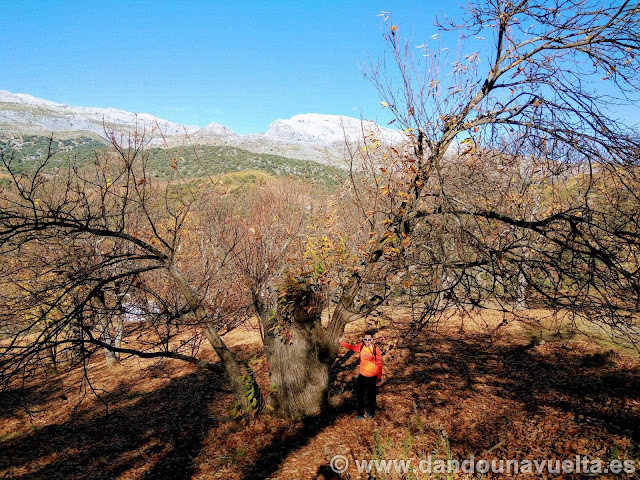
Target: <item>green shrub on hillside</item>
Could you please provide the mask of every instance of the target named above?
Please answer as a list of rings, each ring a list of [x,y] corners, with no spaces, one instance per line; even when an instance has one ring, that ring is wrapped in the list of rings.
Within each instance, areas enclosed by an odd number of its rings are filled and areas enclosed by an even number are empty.
[[[225,174],[232,172],[261,171],[274,176],[291,176],[308,178],[323,184],[332,186],[342,182],[346,176],[346,172],[337,168],[310,161],[288,158],[276,155],[255,153],[231,146],[199,146],[191,148],[182,147],[162,148],[149,148],[146,152],[148,160],[148,171],[158,179],[168,179],[178,174],[183,177],[194,178]],[[17,173],[32,171],[46,155],[49,147],[49,138],[42,136],[15,137],[0,139],[0,149],[4,152],[5,158],[10,159],[14,169]],[[54,140],[52,146],[55,153],[49,163],[49,168],[58,168],[68,166],[70,162],[80,166],[94,159],[96,155],[102,155],[108,152],[109,146],[87,136],[74,139]],[[177,170],[171,167],[175,162]]]

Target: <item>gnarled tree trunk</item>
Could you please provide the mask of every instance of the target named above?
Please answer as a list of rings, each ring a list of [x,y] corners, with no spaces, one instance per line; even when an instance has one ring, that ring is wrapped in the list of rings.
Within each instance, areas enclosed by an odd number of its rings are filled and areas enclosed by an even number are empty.
[[[317,413],[327,404],[327,394],[329,382],[329,369],[335,358],[338,348],[331,349],[327,344],[324,330],[321,325],[315,325],[309,328],[305,325],[294,324],[290,326],[284,335],[277,333],[269,360],[272,392],[269,398],[269,404],[277,414],[289,417],[295,417]]]
[[[286,293],[279,298],[277,310],[270,309],[271,315],[265,308],[261,308],[260,318],[263,323],[265,339],[264,344],[270,371],[271,391],[268,400],[268,404],[278,416],[296,417],[318,413],[327,403],[327,396],[329,381],[329,370],[338,353],[338,343],[321,324],[322,303],[313,286],[302,280],[286,285]]]

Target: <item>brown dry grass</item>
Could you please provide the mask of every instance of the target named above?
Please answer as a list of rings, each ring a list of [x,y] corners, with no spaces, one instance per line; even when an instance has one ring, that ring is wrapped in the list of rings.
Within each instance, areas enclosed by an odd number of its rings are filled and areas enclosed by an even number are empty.
[[[335,366],[336,379],[331,388],[331,408],[319,416],[293,421],[261,416],[246,424],[225,420],[232,399],[222,378],[175,361],[155,362],[132,358],[109,370],[98,357],[89,367],[89,378],[109,407],[108,412],[94,395],[85,395],[77,388],[83,372],[75,371],[61,378],[29,379],[23,392],[16,390],[0,393],[0,475],[8,478],[237,479],[277,478],[284,479],[310,479],[325,468],[333,454],[344,454],[351,460],[372,458],[375,452],[389,458],[409,457],[422,458],[433,452],[443,458],[442,442],[445,432],[454,458],[468,457],[532,459],[573,458],[576,454],[609,459],[613,457],[639,459],[640,425],[640,364],[637,355],[603,346],[582,336],[555,335],[539,346],[529,342],[533,328],[515,324],[493,331],[504,318],[483,313],[465,321],[464,333],[459,332],[460,318],[454,316],[437,328],[424,330],[409,346],[405,340],[406,312],[397,309],[375,337],[385,352],[385,381],[378,396],[379,413],[374,420],[355,421],[351,393],[357,359],[344,357]],[[257,332],[243,327],[226,335],[231,348],[246,360],[254,354],[262,355]],[[354,341],[371,322],[360,321],[348,326],[347,338]],[[264,364],[256,371],[262,385],[269,383]],[[364,478],[352,466],[341,478]],[[532,318],[545,316],[543,312],[527,312]],[[204,355],[215,361],[213,351]]]

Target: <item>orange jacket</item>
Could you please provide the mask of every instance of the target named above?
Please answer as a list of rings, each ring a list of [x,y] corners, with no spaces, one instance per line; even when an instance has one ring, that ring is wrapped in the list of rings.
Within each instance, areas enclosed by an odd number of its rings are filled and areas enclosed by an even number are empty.
[[[362,343],[353,345],[342,341],[341,340],[340,345],[352,351],[360,354],[360,374],[367,377],[377,376],[378,380],[381,380],[382,376],[382,355],[380,349],[374,345],[373,348],[363,345]]]

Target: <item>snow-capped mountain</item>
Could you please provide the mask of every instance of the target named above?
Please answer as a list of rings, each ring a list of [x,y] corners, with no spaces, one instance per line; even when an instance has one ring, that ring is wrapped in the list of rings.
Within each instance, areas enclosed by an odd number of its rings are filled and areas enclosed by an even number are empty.
[[[386,143],[397,143],[402,141],[402,132],[381,127],[373,122],[344,116],[309,113],[274,121],[263,134],[239,135],[223,125],[212,123],[202,128],[195,126],[184,126],[143,113],[138,114],[112,108],[77,107],[38,98],[25,94],[14,94],[0,89],[0,135],[55,135],[69,138],[81,134],[106,138],[105,131],[130,132],[143,130],[155,146],[174,146],[182,144],[230,145],[258,153],[270,153],[282,156],[319,162],[339,164],[343,160],[347,145],[362,141],[363,136],[375,131],[376,139]]]
[[[105,138],[105,130],[127,131],[137,127],[139,129],[143,128],[154,137],[188,134],[198,131],[199,127],[179,125],[144,113],[139,114],[111,108],[79,107],[61,104],[24,94],[14,94],[0,89],[0,132],[35,133],[75,132],[80,131],[89,132]]]
[[[336,144],[361,140],[363,136],[372,131],[382,135],[382,139],[390,142],[403,140],[400,132],[380,127],[372,121],[363,121],[355,118],[343,116],[310,113],[296,115],[289,119],[283,120],[277,120],[270,124],[267,131],[264,135],[269,138],[279,141],[294,142]]]

